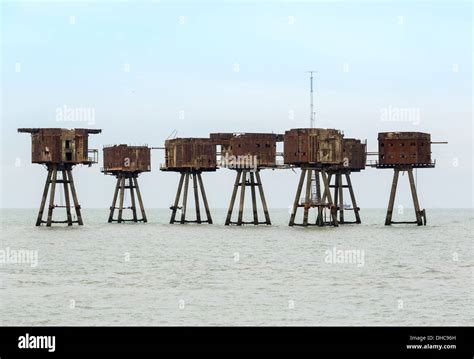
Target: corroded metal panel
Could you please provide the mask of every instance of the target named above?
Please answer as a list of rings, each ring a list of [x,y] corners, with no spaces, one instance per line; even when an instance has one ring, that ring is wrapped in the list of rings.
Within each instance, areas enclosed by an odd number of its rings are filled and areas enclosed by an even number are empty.
[[[283,140],[283,136],[281,135],[270,133],[215,133],[210,135],[215,144],[221,146],[221,159],[224,161],[230,158],[236,158],[237,163],[239,158],[251,158],[253,163],[259,168],[270,167],[276,166],[276,143]],[[255,159],[255,164],[253,159]]]
[[[361,142],[359,139],[343,138],[343,167],[348,169],[352,171],[359,171],[365,169],[367,155],[366,150],[366,143]]]
[[[216,156],[216,144],[209,138],[178,138],[165,141],[165,165],[160,169],[164,170],[177,171],[188,170],[213,171],[217,169]]]
[[[234,137],[234,133],[211,133],[210,136],[211,141],[212,141],[217,145],[222,145],[226,146],[230,144],[230,140]]]
[[[32,137],[32,163],[55,163],[78,164],[88,164],[92,163],[88,156],[89,151],[88,144],[88,135],[102,132],[101,130],[91,129],[72,129],[50,128],[20,128],[17,132],[24,133],[30,133]]]
[[[333,129],[305,128],[301,129],[292,129],[285,132],[284,139],[284,163],[297,166],[314,164],[315,165],[332,165],[341,164],[343,160],[343,136],[339,130]]]
[[[434,166],[431,157],[431,137],[429,133],[413,132],[384,132],[378,134],[379,152],[378,150],[379,157],[377,167],[386,167],[401,166],[405,165],[417,167],[430,167]]]
[[[125,144],[118,145],[103,147],[103,167],[102,171],[105,173],[130,172],[147,172],[151,171],[151,155],[150,148],[146,146],[129,146]]]
[[[276,165],[276,134],[254,133],[246,133],[244,134],[238,134],[231,138],[228,152],[229,154],[237,157],[241,156],[256,157],[258,167],[271,167]]]

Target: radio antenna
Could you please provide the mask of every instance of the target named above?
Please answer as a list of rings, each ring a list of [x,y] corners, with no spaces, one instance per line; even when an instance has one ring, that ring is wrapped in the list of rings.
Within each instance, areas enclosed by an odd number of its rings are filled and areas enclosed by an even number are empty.
[[[310,127],[313,128],[315,127],[315,119],[314,100],[313,81],[313,73],[317,73],[319,71],[310,70],[312,71],[306,71],[306,73],[310,73]]]

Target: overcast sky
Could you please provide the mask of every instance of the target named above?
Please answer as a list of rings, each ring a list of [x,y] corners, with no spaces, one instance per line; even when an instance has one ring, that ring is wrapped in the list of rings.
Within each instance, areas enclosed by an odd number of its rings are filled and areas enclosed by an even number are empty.
[[[164,2],[158,3],[90,2],[67,5],[56,2],[36,3],[1,3],[2,92],[1,125],[1,207],[38,207],[46,173],[42,166],[31,164],[31,141],[29,135],[16,133],[17,127],[82,127],[101,128],[104,133],[90,136],[90,147],[102,149],[102,145],[123,143],[161,146],[174,129],[181,138],[207,136],[211,132],[283,132],[288,129],[309,126],[309,81],[305,70],[316,70],[316,127],[342,129],[347,137],[367,139],[369,151],[377,151],[377,133],[383,131],[418,131],[431,133],[433,141],[449,141],[448,145],[433,146],[433,158],[437,160],[436,168],[416,171],[421,207],[472,207],[473,130],[472,119],[472,2],[443,1],[406,3],[342,1],[336,2],[286,2],[268,1],[260,5],[249,2]],[[179,175],[158,171],[164,159],[163,151],[152,152],[152,171],[139,177],[146,207],[168,207],[173,200]],[[91,168],[78,166],[73,171],[82,207],[109,207],[115,180],[100,173],[101,162]],[[368,169],[352,176],[360,207],[387,207],[393,170]],[[264,170],[262,176],[269,206],[287,208],[293,200],[300,172]],[[230,169],[203,175],[211,207],[227,207],[235,175]],[[407,176],[401,178],[396,204],[412,206]],[[82,110],[90,115],[66,121],[60,116],[65,108]]]

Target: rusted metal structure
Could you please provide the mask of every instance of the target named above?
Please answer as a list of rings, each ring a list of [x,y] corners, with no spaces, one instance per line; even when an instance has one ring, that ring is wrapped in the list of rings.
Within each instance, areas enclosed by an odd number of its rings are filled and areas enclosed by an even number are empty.
[[[262,224],[272,225],[271,223],[260,174],[260,170],[266,168],[276,168],[276,144],[282,140],[284,136],[270,133],[214,133],[209,136],[213,142],[220,147],[220,165],[236,171],[236,177],[232,194],[226,219],[225,225]],[[244,221],[243,217],[246,187],[250,187],[251,192],[253,216],[253,221]],[[232,221],[232,215],[237,195],[240,189],[240,201],[237,221]],[[258,189],[265,221],[261,222],[258,218],[258,211],[256,189]]]
[[[338,224],[344,224],[353,223],[360,224],[361,222],[359,211],[361,210],[357,205],[356,199],[351,179],[351,174],[354,172],[359,172],[365,169],[367,154],[367,147],[366,142],[362,142],[358,139],[348,138],[343,138],[342,157],[342,165],[331,166],[328,170],[328,179],[329,187],[334,189],[334,203],[337,209],[339,216]],[[344,203],[344,189],[348,189],[351,200],[351,206],[346,206]],[[347,221],[344,215],[344,211],[354,211],[355,221]],[[330,183],[334,177],[334,184]],[[346,184],[343,183],[343,178],[345,178]],[[325,199],[323,194],[323,203]]]
[[[129,146],[124,143],[119,145],[107,146],[103,148],[103,167],[101,170],[104,174],[116,176],[117,180],[109,215],[108,223],[116,222],[121,223],[129,221],[138,222],[147,222],[147,219],[139,186],[138,181],[138,176],[143,172],[151,172],[151,159],[150,148],[146,146]],[[130,207],[124,207],[124,198],[127,188],[130,192]],[[132,219],[123,219],[123,209],[130,209],[132,213]],[[135,197],[137,197],[142,217],[141,219],[138,218]],[[118,211],[118,217],[114,220],[114,213],[117,208]],[[117,207],[117,200],[119,196],[119,203]]]
[[[328,223],[334,226],[338,226],[337,215],[337,206],[334,204],[330,190],[328,174],[331,168],[337,168],[343,164],[343,135],[339,130],[333,129],[308,128],[286,130],[284,137],[284,163],[290,165],[301,168],[301,173],[289,222],[289,226],[299,225],[304,226],[315,225],[322,226]],[[315,223],[310,223],[308,219],[310,208],[317,208],[317,215]],[[303,222],[299,224],[295,223],[295,220],[298,208],[303,208]],[[330,213],[330,221],[325,221],[325,209],[328,209]],[[301,198],[303,187],[305,187],[305,196]]]
[[[431,158],[431,137],[429,133],[413,132],[384,132],[378,134],[378,143],[379,149],[376,167],[382,169],[394,169],[394,174],[392,184],[390,197],[387,211],[385,225],[404,223],[413,223],[419,225],[426,225],[426,215],[425,210],[420,208],[413,172],[413,168],[433,168],[435,165]],[[408,174],[410,186],[416,217],[416,221],[412,222],[398,222],[392,221],[393,208],[397,189],[399,173],[406,171]]]
[[[301,167],[308,166],[323,167],[327,167],[331,165],[340,165],[343,160],[342,154],[343,144],[343,135],[339,130],[333,129],[309,128],[303,128],[299,129],[292,129],[285,132],[284,139],[284,163]]]
[[[229,163],[235,160],[234,167],[239,166],[247,167],[255,164],[261,168],[271,168],[276,166],[276,143],[283,140],[281,135],[270,133],[213,133],[209,136],[215,144],[221,146],[221,156],[225,157],[220,159]],[[243,162],[236,162],[240,159]]]
[[[44,223],[49,227],[53,223],[67,223],[70,227],[74,222],[79,225],[83,225],[83,221],[72,174],[72,169],[75,165],[82,164],[90,166],[94,163],[97,163],[97,150],[88,148],[88,138],[89,134],[96,134],[102,131],[99,129],[90,129],[34,128],[19,128],[18,133],[30,133],[32,140],[32,163],[42,164],[47,167],[48,172],[36,224],[37,227]],[[58,183],[63,185],[65,201],[65,206],[54,204],[56,187]],[[59,207],[66,208],[67,219],[64,221],[53,221],[53,210]],[[71,205],[69,192],[71,192],[77,219],[73,220],[71,212]],[[49,192],[49,202],[47,220],[43,221],[43,214],[47,199]],[[62,178],[58,179],[58,172],[61,173]]]
[[[212,219],[201,175],[204,172],[217,171],[216,154],[216,147],[213,141],[208,138],[177,138],[165,141],[165,164],[160,169],[163,171],[173,171],[181,174],[174,203],[170,208],[172,212],[170,224],[178,223],[182,224],[189,223],[204,223],[213,224]],[[189,183],[190,178],[192,178],[195,203],[196,216],[195,220],[186,220],[187,208],[187,202]],[[206,213],[206,221],[201,218],[199,194],[200,189],[202,200]],[[176,220],[177,210],[181,209],[181,216],[180,220]],[[183,197],[181,206],[179,205],[182,194]]]

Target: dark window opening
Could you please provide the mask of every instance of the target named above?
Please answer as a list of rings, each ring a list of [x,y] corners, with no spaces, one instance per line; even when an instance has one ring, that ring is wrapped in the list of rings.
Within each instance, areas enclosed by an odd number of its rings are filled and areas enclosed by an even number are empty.
[[[66,159],[67,161],[71,161],[72,159],[72,154],[73,153],[70,152],[66,153]]]
[[[70,140],[66,140],[65,143],[65,148],[68,149],[70,148]]]

